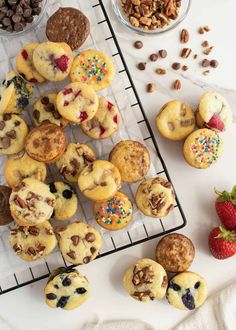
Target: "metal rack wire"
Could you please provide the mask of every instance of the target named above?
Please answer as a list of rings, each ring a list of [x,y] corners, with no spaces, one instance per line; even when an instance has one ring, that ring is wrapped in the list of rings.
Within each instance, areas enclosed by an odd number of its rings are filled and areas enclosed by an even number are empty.
[[[109,31],[109,35],[104,37],[103,42],[114,42],[112,58],[118,58],[123,67],[118,71],[118,75],[125,75],[128,86],[124,87],[125,94],[132,92],[133,95],[129,110],[135,112],[135,118],[137,118],[136,124],[142,128],[143,135],[141,140],[153,149],[156,158],[160,163],[158,170],[154,174],[164,177],[171,181],[168,171],[159,150],[157,143],[135,87],[126,63],[104,4],[104,0],[90,0],[92,10],[100,11],[102,19],[96,22],[100,26],[105,25]],[[170,232],[178,230],[182,228],[186,225],[186,219],[180,203],[177,196],[175,208],[170,219],[149,221],[150,219],[143,220],[142,225],[137,227],[131,228],[121,232],[120,236],[111,234],[104,235],[105,246],[98,257],[100,258],[108,255],[161,236]],[[74,265],[68,265],[59,252],[52,257],[48,256],[44,259],[44,263],[35,264],[26,270],[9,275],[4,281],[0,281],[0,295],[42,279],[46,278],[55,266],[63,264],[70,268]],[[133,199],[134,199],[134,189],[127,187]],[[86,216],[86,210],[83,211],[86,221],[91,221],[90,216]]]

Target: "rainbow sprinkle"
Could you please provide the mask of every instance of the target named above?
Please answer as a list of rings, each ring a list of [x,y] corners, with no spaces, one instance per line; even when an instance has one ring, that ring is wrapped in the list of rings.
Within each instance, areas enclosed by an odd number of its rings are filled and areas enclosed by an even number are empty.
[[[195,139],[191,146],[191,150],[194,156],[194,160],[195,164],[200,164],[200,166],[206,164],[211,165],[217,161],[219,157],[219,147],[221,143],[221,141],[217,133],[213,132],[211,133],[213,134],[204,134],[204,132],[200,132],[200,136],[195,138]]]
[[[84,83],[85,82],[96,83],[102,81],[104,78],[108,73],[107,64],[105,60],[101,57],[97,55],[95,55],[92,57],[86,57],[86,53],[80,53],[79,56],[80,59],[79,64],[80,69],[77,72],[78,76],[80,76]]]
[[[122,224],[125,220],[125,223],[128,223],[127,218],[128,217],[132,214],[132,207],[128,209],[128,211],[125,210],[126,205],[129,200],[128,198],[123,196],[124,195],[116,195],[104,203],[102,203],[96,211],[95,216],[97,221],[101,221],[108,225],[117,224]]]

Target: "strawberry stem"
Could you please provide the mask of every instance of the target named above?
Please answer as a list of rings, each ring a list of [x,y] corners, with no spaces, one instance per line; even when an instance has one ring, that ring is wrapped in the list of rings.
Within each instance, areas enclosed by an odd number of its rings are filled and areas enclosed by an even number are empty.
[[[218,238],[223,238],[225,240],[233,242],[236,242],[236,231],[234,230],[231,231],[226,229],[225,227],[221,226],[219,228],[221,232],[215,237]]]

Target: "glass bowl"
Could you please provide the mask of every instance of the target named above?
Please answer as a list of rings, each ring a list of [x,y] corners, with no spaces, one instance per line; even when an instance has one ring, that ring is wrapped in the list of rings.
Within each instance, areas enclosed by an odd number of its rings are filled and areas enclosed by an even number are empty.
[[[159,28],[154,30],[145,30],[141,28],[135,27],[131,24],[127,15],[125,14],[121,5],[121,0],[112,0],[112,3],[114,11],[120,22],[126,27],[130,30],[135,32],[138,34],[145,36],[150,35],[148,36],[158,35],[174,29],[185,19],[189,11],[191,6],[192,0],[182,0],[181,7],[180,7],[178,16],[175,20],[171,20],[170,24],[169,24],[163,28]]]
[[[38,26],[42,19],[46,11],[49,0],[43,0],[41,3],[41,9],[42,9],[39,15],[38,16],[34,16],[34,19],[32,23],[28,23],[22,31],[16,32],[8,32],[2,29],[0,29],[0,37],[7,37],[7,38],[20,36],[24,35],[33,30]]]

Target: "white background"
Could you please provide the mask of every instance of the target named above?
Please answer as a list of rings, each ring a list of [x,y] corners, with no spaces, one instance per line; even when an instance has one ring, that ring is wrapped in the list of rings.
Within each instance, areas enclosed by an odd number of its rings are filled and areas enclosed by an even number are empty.
[[[214,208],[214,187],[221,189],[230,189],[236,182],[235,164],[236,160],[235,146],[236,142],[236,123],[223,135],[225,147],[223,156],[219,163],[209,170],[198,170],[190,168],[184,161],[181,152],[182,143],[173,143],[162,139],[156,132],[153,119],[164,102],[177,97],[196,108],[200,95],[206,90],[217,89],[228,98],[235,114],[236,96],[236,65],[235,20],[236,4],[234,0],[198,0],[193,2],[192,8],[188,17],[177,30],[160,37],[153,38],[142,38],[145,47],[141,50],[134,49],[132,45],[134,41],[141,38],[132,33],[132,35],[115,23],[121,47],[123,51],[146,112],[153,127],[156,137],[180,199],[188,221],[187,225],[181,232],[189,236],[193,241],[196,248],[196,257],[190,269],[204,276],[208,284],[209,295],[236,280],[236,257],[223,261],[217,261],[208,253],[207,238],[210,229],[217,225],[218,221]],[[125,293],[122,287],[122,277],[125,270],[136,260],[143,257],[154,258],[157,239],[104,258],[83,267],[83,273],[89,278],[92,288],[91,300],[76,310],[68,312],[48,308],[44,301],[43,288],[46,281],[41,281],[0,297],[0,329],[35,330],[75,330],[83,329],[84,323],[98,320],[133,319],[141,319],[153,325],[155,329],[162,330],[171,329],[189,315],[189,312],[178,311],[172,307],[164,300],[143,304],[132,299]],[[170,68],[172,62],[179,61],[178,55],[181,48],[179,41],[179,31],[181,27],[187,27],[191,35],[191,40],[190,44],[195,53],[201,54],[201,42],[206,39],[216,48],[210,57],[218,59],[220,63],[219,68],[206,77],[201,74],[203,70],[196,61],[189,59],[185,62],[192,69],[184,73],[169,71],[165,77],[156,76],[153,70],[157,67]],[[168,49],[168,59],[153,63],[149,63],[147,71],[142,72],[136,70],[136,64],[140,61],[146,61],[149,55],[161,49]],[[159,90],[152,94],[146,94],[145,85],[149,82],[156,82]],[[211,33],[201,36],[196,31],[200,25],[210,25]],[[171,83],[178,78],[182,81],[182,89],[177,92],[171,90]],[[111,10],[108,0],[106,1],[108,10]]]

